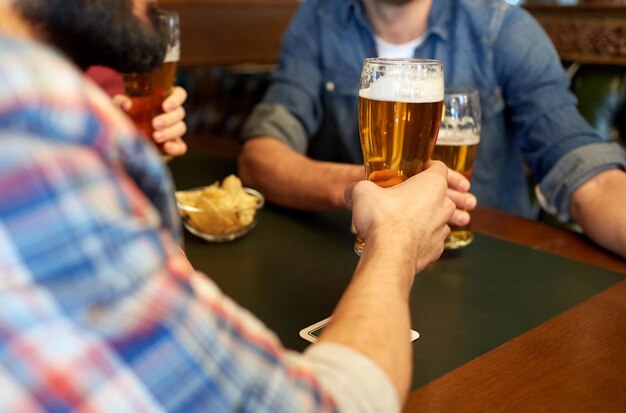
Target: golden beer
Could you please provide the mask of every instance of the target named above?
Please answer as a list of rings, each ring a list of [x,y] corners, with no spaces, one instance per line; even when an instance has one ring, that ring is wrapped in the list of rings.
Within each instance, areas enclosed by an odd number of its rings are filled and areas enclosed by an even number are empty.
[[[359,125],[361,144],[363,150],[366,178],[382,187],[391,187],[424,170],[433,152],[439,129],[443,107],[443,101],[419,103],[383,101],[359,97]],[[364,246],[363,240],[358,236],[355,245],[355,251],[360,254]]]
[[[478,137],[475,143],[467,145],[463,144],[455,144],[449,145],[437,143],[431,159],[439,160],[445,163],[449,168],[461,173],[469,180],[471,178],[474,162],[478,148]],[[449,249],[459,248],[468,244],[473,240],[473,233],[471,223],[465,226],[458,226],[450,225],[451,231],[450,235],[446,238],[444,246]]]
[[[176,75],[177,65],[175,61],[165,63],[156,70],[148,73],[132,73],[123,75],[124,79],[125,92],[132,102],[132,107],[127,113],[141,132],[151,140],[154,130],[152,124],[153,118],[163,112],[162,105],[164,100],[171,94]]]
[[[391,187],[424,170],[433,152],[440,126],[443,107],[443,85],[441,70],[434,79],[408,79],[397,69],[379,84],[359,92],[359,107],[358,118],[360,137],[364,160],[366,178],[382,187]],[[425,92],[419,96],[410,93],[398,96],[390,96],[389,89],[393,84],[397,89],[399,84],[410,92],[410,88],[423,88]],[[357,236],[354,248],[358,255],[363,251],[364,241]],[[394,100],[390,99],[394,97],[403,99]]]
[[[390,102],[359,97],[359,127],[365,165],[366,177],[383,187],[392,186],[423,170],[431,158],[439,130],[443,105],[443,101],[419,103],[401,102]]]

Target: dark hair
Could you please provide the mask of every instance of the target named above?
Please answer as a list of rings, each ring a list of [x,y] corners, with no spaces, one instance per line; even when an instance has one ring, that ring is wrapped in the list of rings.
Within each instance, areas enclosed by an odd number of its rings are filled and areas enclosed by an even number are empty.
[[[99,64],[111,67],[122,72],[146,72],[158,66],[164,59],[165,43],[159,29],[158,12],[153,3],[147,3],[148,24],[133,13],[133,0],[21,0],[14,3],[17,10],[53,44],[62,50],[81,67],[85,68],[91,65]]]

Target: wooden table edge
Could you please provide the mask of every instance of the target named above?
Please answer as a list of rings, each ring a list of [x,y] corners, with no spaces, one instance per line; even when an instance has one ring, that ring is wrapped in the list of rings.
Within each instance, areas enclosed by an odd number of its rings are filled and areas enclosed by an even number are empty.
[[[405,413],[416,411],[617,411],[626,405],[626,379],[623,374],[626,363],[626,280],[614,285],[519,336],[503,344],[410,393],[404,408]]]
[[[567,258],[624,274],[626,274],[626,260],[596,245],[584,235],[550,225],[542,222],[534,221],[494,209],[482,206],[478,206],[472,213],[472,224],[475,231],[479,233]]]

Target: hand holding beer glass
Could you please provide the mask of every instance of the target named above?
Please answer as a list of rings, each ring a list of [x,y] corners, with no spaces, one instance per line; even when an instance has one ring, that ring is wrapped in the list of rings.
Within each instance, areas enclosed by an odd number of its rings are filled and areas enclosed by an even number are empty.
[[[434,153],[432,158],[444,162],[449,168],[461,173],[469,180],[471,176],[480,138],[481,122],[480,98],[478,92],[473,89],[447,90],[444,98],[445,116],[442,122]],[[462,227],[451,225],[451,232],[444,244],[445,249],[458,249],[471,243],[473,239],[473,231],[470,224]]]
[[[154,130],[152,122],[155,116],[163,113],[163,102],[172,92],[176,76],[177,66],[180,56],[180,24],[178,15],[174,12],[166,11],[160,11],[160,21],[163,33],[166,37],[167,49],[163,64],[154,71],[147,73],[131,73],[123,74],[125,93],[131,100],[131,107],[127,113],[141,132],[152,141]]]
[[[395,185],[424,170],[430,159],[433,152],[442,117],[444,90],[443,66],[441,62],[435,60],[370,58],[365,60],[361,76],[359,94],[359,130],[365,166],[366,178],[382,187],[389,187]],[[364,247],[364,241],[358,236],[354,248],[355,252],[360,255]]]

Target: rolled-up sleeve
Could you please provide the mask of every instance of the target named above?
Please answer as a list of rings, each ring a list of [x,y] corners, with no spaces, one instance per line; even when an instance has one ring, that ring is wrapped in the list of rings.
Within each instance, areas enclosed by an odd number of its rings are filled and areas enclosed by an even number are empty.
[[[330,343],[319,343],[312,346],[305,352],[305,356],[310,362],[318,380],[324,388],[331,390],[341,412],[400,412],[400,404],[394,387],[390,379],[379,366],[375,364],[372,360],[349,348],[341,345]]]
[[[270,84],[262,102],[256,106],[242,129],[241,137],[243,141],[260,136],[272,136],[282,141],[300,153],[306,153],[309,138],[318,132],[323,118],[323,110],[320,95],[322,76],[318,63],[319,57],[319,44],[315,41],[320,31],[315,17],[316,13],[312,2],[304,2],[296,13],[284,36],[278,67],[272,74]]]
[[[305,155],[308,145],[308,140],[307,135],[301,123],[281,104],[260,103],[255,108],[242,129],[242,139],[246,140],[260,136],[271,136],[283,142],[296,151]]]
[[[603,141],[595,131],[583,118],[578,111],[576,98],[569,89],[569,79],[564,71],[556,50],[539,24],[527,11],[519,8],[509,8],[494,47],[501,53],[494,55],[494,66],[500,79],[510,112],[511,124],[515,131],[514,139],[521,148],[537,182],[535,192],[542,208],[562,221],[570,220],[570,202],[572,194],[584,183],[598,173],[611,168],[626,168],[626,154],[618,144]]]
[[[535,189],[539,202],[544,210],[555,215],[562,221],[568,221],[570,217],[570,199],[575,190],[595,175],[607,169],[618,168],[626,170],[626,152],[617,143],[596,143],[579,147],[569,152],[562,157],[558,161],[545,176]]]

